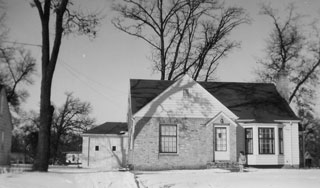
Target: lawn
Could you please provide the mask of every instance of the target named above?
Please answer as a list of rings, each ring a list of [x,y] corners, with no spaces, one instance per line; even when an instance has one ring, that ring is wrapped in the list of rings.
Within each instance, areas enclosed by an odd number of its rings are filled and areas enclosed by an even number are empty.
[[[101,169],[95,169],[61,168],[54,168],[48,170],[50,171],[46,173],[32,172],[14,173],[0,174],[0,188],[108,188],[137,188],[134,178],[133,174],[129,172],[121,172],[117,171],[111,172],[104,171]]]
[[[120,172],[116,171],[110,172],[97,169],[81,169],[76,168],[72,169],[56,168],[58,169],[50,169],[48,173],[30,172],[18,172],[14,173],[0,174],[0,188],[109,188],[137,188],[135,181],[135,177],[140,188],[228,188],[249,188],[253,187],[266,188],[302,188],[300,187],[316,188],[320,188],[320,169],[247,169],[247,172],[242,173],[216,169],[200,170],[184,170],[162,171],[140,172]]]
[[[195,170],[148,172],[137,173],[137,177],[140,187],[141,188],[180,188],[301,188],[305,187],[312,188],[320,188],[320,169],[307,169],[309,170],[301,169],[247,169],[247,172],[242,173],[236,172],[231,172],[224,170],[213,169],[211,170]]]

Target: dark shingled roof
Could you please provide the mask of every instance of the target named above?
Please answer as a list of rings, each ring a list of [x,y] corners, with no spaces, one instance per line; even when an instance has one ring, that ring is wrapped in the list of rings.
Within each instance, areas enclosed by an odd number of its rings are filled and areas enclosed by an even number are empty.
[[[122,134],[123,131],[128,131],[128,127],[127,123],[121,122],[106,122],[102,124],[89,130],[83,133],[86,134]]]
[[[229,82],[197,82],[203,87],[236,115],[241,119],[253,119],[257,122],[274,122],[274,120],[299,120],[288,104],[279,94],[274,84],[264,83],[251,83]],[[132,113],[134,114],[162,92],[174,83],[174,81],[144,80],[131,79],[130,82],[131,95]]]

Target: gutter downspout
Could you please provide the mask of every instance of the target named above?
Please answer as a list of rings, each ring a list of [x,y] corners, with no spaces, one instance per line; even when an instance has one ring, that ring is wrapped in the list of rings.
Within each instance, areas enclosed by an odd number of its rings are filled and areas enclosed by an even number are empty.
[[[87,164],[89,168],[90,154],[90,136],[88,136],[88,157]]]
[[[293,126],[291,121],[290,120],[291,132],[291,165],[293,168],[293,150],[292,137],[292,132]]]
[[[132,161],[134,161],[134,157],[133,150],[134,146],[133,148],[134,141],[135,127],[135,122],[134,117],[131,118],[132,122],[132,129],[130,137],[130,144],[131,156],[130,154],[131,162],[131,166],[134,162]]]

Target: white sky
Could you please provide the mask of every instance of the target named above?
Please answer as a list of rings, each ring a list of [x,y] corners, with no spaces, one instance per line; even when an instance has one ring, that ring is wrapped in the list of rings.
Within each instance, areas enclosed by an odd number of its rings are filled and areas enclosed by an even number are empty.
[[[149,79],[159,79],[159,75],[152,72],[152,63],[148,58],[150,53],[149,48],[143,41],[132,37],[114,28],[110,21],[113,16],[110,7],[112,0],[91,0],[89,1],[81,0],[85,5],[85,10],[98,10],[103,12],[106,16],[98,33],[97,38],[91,41],[85,37],[69,36],[63,39],[59,57],[53,81],[52,94],[52,101],[57,105],[61,105],[65,99],[64,92],[69,91],[74,92],[74,96],[79,97],[81,100],[90,102],[93,107],[93,115],[96,119],[98,124],[108,121],[126,121],[127,105],[127,100],[130,78]],[[320,0],[280,0],[276,1],[268,0],[226,0],[227,3],[239,5],[247,9],[252,19],[252,25],[243,25],[232,35],[236,40],[241,41],[242,45],[241,49],[236,50],[232,53],[221,63],[217,73],[220,81],[239,81],[248,82],[254,80],[252,73],[256,65],[256,60],[264,55],[263,50],[265,45],[265,41],[272,28],[272,22],[267,18],[258,14],[259,10],[259,4],[263,2],[271,2],[274,7],[283,8],[289,2],[295,2],[301,13],[319,17],[320,13]],[[41,44],[41,34],[40,23],[37,10],[31,7],[28,0],[5,0],[7,3],[7,24],[10,29],[10,40],[18,42],[37,44]],[[41,61],[41,49],[37,47],[26,46],[37,60],[38,66],[38,75],[34,77],[35,84],[27,87],[30,96],[24,105],[25,109],[39,110],[40,89],[41,71],[40,67]],[[320,104],[315,108],[319,109]]]

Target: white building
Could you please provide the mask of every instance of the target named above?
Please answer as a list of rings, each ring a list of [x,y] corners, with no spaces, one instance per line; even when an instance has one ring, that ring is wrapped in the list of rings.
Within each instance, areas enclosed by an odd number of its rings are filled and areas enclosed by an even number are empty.
[[[114,169],[118,169],[126,165],[127,146],[128,144],[127,123],[111,122],[107,122],[83,133],[82,156],[82,166],[87,167],[102,168],[111,170]]]

